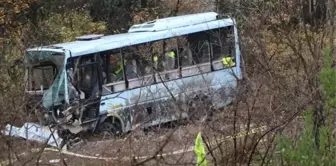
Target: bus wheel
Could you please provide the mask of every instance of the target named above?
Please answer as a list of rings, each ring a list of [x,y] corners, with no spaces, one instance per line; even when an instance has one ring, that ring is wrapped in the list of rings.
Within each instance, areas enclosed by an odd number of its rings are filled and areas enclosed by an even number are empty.
[[[103,138],[115,138],[121,136],[122,132],[122,125],[120,121],[115,118],[110,118],[106,120],[101,124],[101,131],[100,131]],[[112,119],[114,120],[111,120]]]
[[[209,97],[205,95],[198,95],[188,102],[188,113],[189,119],[193,120],[192,121],[196,120],[197,121],[207,119],[209,115],[210,115],[212,110],[211,107],[212,106],[211,103],[212,103]]]

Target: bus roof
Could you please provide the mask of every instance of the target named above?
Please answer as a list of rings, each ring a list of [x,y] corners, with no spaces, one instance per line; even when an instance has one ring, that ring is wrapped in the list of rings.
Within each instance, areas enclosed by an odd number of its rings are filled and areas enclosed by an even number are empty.
[[[80,40],[64,43],[55,44],[50,46],[38,47],[26,50],[28,51],[39,50],[39,51],[46,50],[61,50],[63,49],[71,51],[73,57],[94,53],[99,52],[116,49],[139,44],[144,43],[170,38],[172,37],[185,35],[198,32],[230,26],[234,24],[233,20],[231,18],[227,18],[219,20],[216,20],[217,14],[213,12],[209,12],[208,13],[204,13],[202,18],[200,14],[196,15],[189,15],[173,17],[175,19],[167,18],[166,19],[171,21],[164,22],[164,19],[160,19],[157,23],[154,21],[142,24],[132,26],[128,33],[124,33],[100,37],[101,36],[92,36],[97,38],[90,40]],[[157,31],[152,27],[146,31],[146,29],[142,29],[142,31],[136,31],[132,32],[132,27],[147,24],[149,23],[157,24],[164,24],[164,25],[157,25],[153,27],[159,27],[160,30]],[[170,26],[166,24],[178,24],[180,26]],[[161,29],[165,24],[167,29]],[[206,20],[201,23],[200,19]],[[172,21],[170,20],[174,20],[177,22]]]

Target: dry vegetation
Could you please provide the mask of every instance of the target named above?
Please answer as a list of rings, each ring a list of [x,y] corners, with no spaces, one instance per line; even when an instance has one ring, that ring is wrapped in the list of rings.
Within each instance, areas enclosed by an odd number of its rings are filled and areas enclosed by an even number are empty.
[[[237,92],[237,100],[224,110],[217,110],[214,117],[209,121],[191,122],[172,128],[157,128],[153,131],[146,133],[141,130],[137,130],[120,138],[107,140],[90,140],[71,150],[81,154],[106,158],[90,159],[47,151],[40,153],[21,154],[41,145],[19,139],[7,137],[0,134],[0,162],[7,160],[15,159],[14,165],[38,165],[38,158],[44,163],[48,163],[50,159],[67,159],[56,164],[63,165],[195,165],[195,157],[192,151],[187,149],[193,146],[197,131],[202,131],[207,143],[207,158],[210,163],[216,165],[287,165],[277,161],[277,151],[276,136],[283,135],[296,139],[304,127],[302,117],[304,112],[309,108],[313,109],[314,125],[321,126],[325,120],[325,100],[323,91],[320,84],[319,76],[324,60],[323,50],[327,47],[334,49],[334,36],[335,1],[329,0],[329,5],[326,24],[320,24],[313,26],[303,23],[299,18],[303,4],[291,1],[239,1],[240,4],[226,0],[206,1],[191,0],[185,1],[176,0],[172,1],[156,1],[156,6],[145,10],[124,7],[123,11],[129,12],[130,20],[110,14],[123,23],[129,21],[136,23],[162,16],[209,11],[209,7],[216,4],[220,13],[230,13],[237,18],[241,43],[244,77]],[[7,124],[22,125],[22,122],[31,121],[36,118],[28,116],[26,111],[22,77],[23,69],[15,63],[22,59],[22,51],[27,47],[55,42],[72,40],[76,36],[87,33],[104,32],[113,33],[124,30],[118,27],[114,29],[109,20],[98,20],[101,22],[93,22],[89,14],[80,12],[91,10],[85,5],[92,1],[81,0],[84,5],[72,4],[76,7],[68,7],[40,9],[44,4],[33,1],[7,2],[3,0],[5,4],[5,16],[0,10],[0,32],[4,32],[4,38],[0,38],[1,42],[0,69],[0,127],[2,128]],[[267,126],[267,130],[235,139],[222,139],[227,136],[261,126]],[[46,12],[44,16],[34,12],[34,11]],[[179,154],[168,155],[172,150]],[[147,156],[137,160],[135,156]],[[25,6],[19,9],[15,6]]]

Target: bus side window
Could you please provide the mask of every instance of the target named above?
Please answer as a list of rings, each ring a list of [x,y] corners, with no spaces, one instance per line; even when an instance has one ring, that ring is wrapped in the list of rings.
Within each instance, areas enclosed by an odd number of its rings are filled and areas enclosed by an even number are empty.
[[[154,72],[153,68],[153,64],[151,60],[152,56],[150,51],[146,49],[146,51],[138,57],[137,62],[137,70],[139,78],[139,85],[146,85],[150,84],[154,82],[153,72]]]
[[[82,94],[83,92],[85,96],[85,99],[87,99],[91,97],[96,95],[98,92],[99,81],[98,78],[98,71],[95,65],[94,55],[92,54],[88,55],[86,55],[79,58],[75,60],[75,65],[78,61],[77,72],[77,81],[78,81],[77,85]]]
[[[137,72],[138,76],[144,77],[143,76],[151,75],[153,72],[153,68],[151,59],[152,55],[152,44],[140,44],[142,45],[138,45],[135,52],[135,58],[137,62]]]
[[[193,65],[209,62],[210,60],[208,43],[207,34],[203,32],[199,33],[196,33],[189,36],[188,35],[188,40],[189,40],[191,44],[191,48],[193,61]]]
[[[177,49],[177,40],[176,38],[172,38],[170,39],[166,39],[164,42],[164,50],[162,59],[164,70],[167,71],[173,70],[178,68],[178,64]]]
[[[164,52],[164,45],[162,39],[161,41],[157,41],[152,43],[151,48],[151,55],[153,59],[152,60],[153,64],[152,66],[154,70],[154,73],[159,72],[165,71],[164,70]]]
[[[139,76],[144,76],[151,75],[153,72],[152,65],[150,59],[150,53],[148,58],[144,57],[140,57],[137,61],[137,67]]]
[[[212,54],[214,70],[219,70],[224,68],[233,67],[235,66],[235,54],[234,47],[235,49],[234,40],[234,35],[233,28],[221,28],[223,29],[216,30],[212,32],[211,33],[211,43],[213,55]]]
[[[124,56],[125,72],[127,80],[134,79],[134,78],[138,78],[137,66],[136,57],[135,53],[133,52],[128,51],[124,51]]]
[[[105,68],[107,80],[104,84],[102,88],[103,88],[103,95],[105,94],[109,94],[113,92],[117,92],[125,90],[126,88],[125,80],[124,75],[124,71],[121,53],[120,54],[120,50],[114,50],[114,52],[107,52],[106,55],[105,60],[106,65]],[[124,63],[126,63],[125,60]]]
[[[193,51],[193,64],[195,65],[210,62],[210,45],[208,41],[206,40],[201,40],[200,42],[199,40],[197,44],[196,42]]]
[[[153,70],[152,71],[151,54],[151,49],[149,44],[142,44],[133,47],[129,47],[126,52],[125,50],[124,56],[126,61],[127,61],[125,66],[127,79],[128,81],[128,88],[130,89],[142,86],[153,82],[152,74]]]
[[[208,38],[208,34],[204,32],[200,32],[198,33],[194,33],[187,36],[187,39],[189,44],[185,45],[188,47],[184,47],[185,51],[182,54],[182,77],[189,76],[205,73],[211,71],[210,58],[210,50]],[[185,60],[187,64],[183,64],[184,62]]]
[[[179,71],[178,68],[178,56],[177,43],[177,39],[175,38],[171,38],[163,41],[163,52],[160,57],[159,60],[160,64],[161,63],[163,70],[163,72],[158,75],[157,80],[159,80],[160,82],[161,79],[166,80],[176,79],[180,77]]]
[[[188,45],[186,44],[183,46],[182,44],[179,48],[179,54],[181,61],[180,59],[181,65],[180,63],[181,67],[185,67],[190,66],[193,64],[192,52]]]
[[[124,56],[126,61],[125,65],[126,71],[127,80],[128,79],[140,78],[140,77],[148,75],[152,73],[152,67],[150,62],[151,54],[149,46],[145,45],[136,45],[138,46],[130,47],[124,52]]]

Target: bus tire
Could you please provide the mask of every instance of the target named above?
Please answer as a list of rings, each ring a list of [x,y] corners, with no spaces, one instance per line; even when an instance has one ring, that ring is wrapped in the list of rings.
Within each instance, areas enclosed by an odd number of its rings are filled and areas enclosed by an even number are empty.
[[[211,105],[212,107],[212,102],[210,98],[206,95],[197,95],[191,100],[189,100],[188,105],[188,115],[190,120],[195,121],[195,120],[198,121],[203,119],[206,118],[211,115],[212,110]]]
[[[121,120],[119,118],[115,117],[109,117],[103,122],[102,123],[100,128],[100,132],[105,136],[112,137],[117,137],[121,136],[123,131],[122,124]]]

